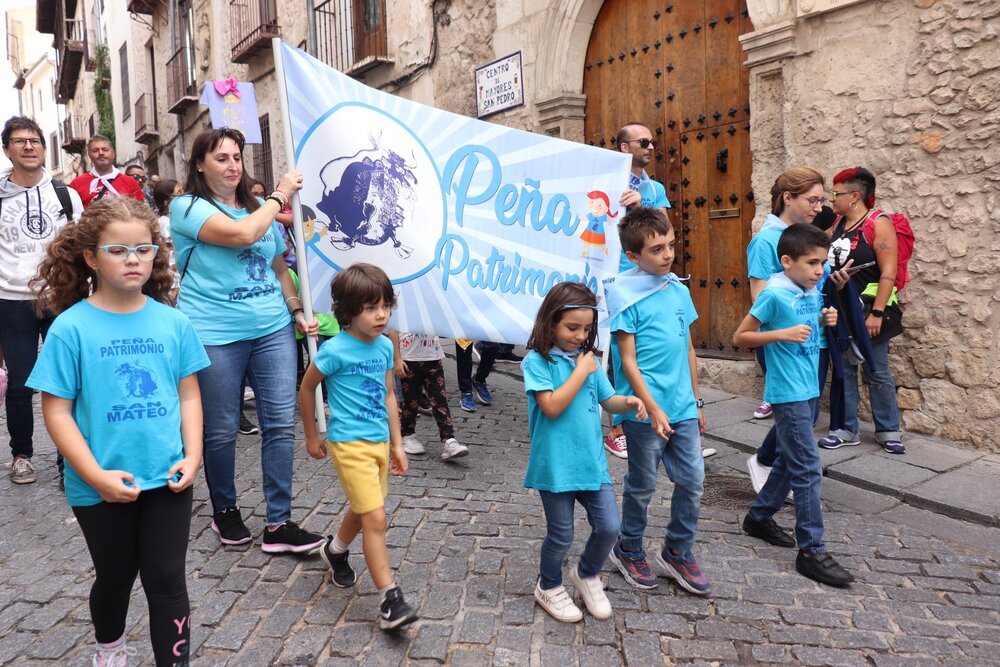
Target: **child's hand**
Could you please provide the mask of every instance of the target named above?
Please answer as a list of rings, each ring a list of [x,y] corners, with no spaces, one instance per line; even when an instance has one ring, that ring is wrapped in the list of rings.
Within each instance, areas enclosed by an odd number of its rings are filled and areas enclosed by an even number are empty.
[[[134,476],[129,472],[118,470],[102,470],[93,479],[88,481],[104,501],[115,503],[126,503],[133,502],[138,498],[140,491],[139,487],[134,485]],[[126,482],[133,485],[127,487]]]
[[[394,360],[394,375],[399,378],[403,378],[411,376],[407,363],[401,358]]]
[[[788,342],[799,343],[803,343],[808,340],[812,330],[812,328],[807,325],[803,324],[801,325],[797,325],[783,330],[784,340]]]
[[[306,437],[306,446],[307,452],[311,458],[318,460],[322,460],[326,458],[327,454],[327,450],[322,440],[318,436],[311,438]]]
[[[650,411],[649,415],[651,422],[651,427],[655,434],[660,437],[665,439],[674,433],[667,416],[662,410],[657,407]]]
[[[390,467],[389,472],[395,476],[400,476],[405,474],[409,467],[407,455],[403,449],[401,444],[391,447]]]
[[[838,317],[838,311],[834,308],[831,307],[822,309],[822,313],[821,320],[824,326],[833,327],[837,325]]]
[[[200,457],[186,457],[169,468],[167,476],[168,480],[167,485],[173,492],[178,493],[192,486],[194,482],[200,462]],[[174,479],[175,475],[179,475],[179,480],[175,482]]]
[[[596,371],[599,367],[594,354],[593,351],[578,355],[576,362],[576,369],[583,369],[584,374],[588,375]]]
[[[644,403],[636,396],[629,396],[625,398],[627,404],[635,409],[637,418],[640,420],[644,420],[648,418],[648,414]]]

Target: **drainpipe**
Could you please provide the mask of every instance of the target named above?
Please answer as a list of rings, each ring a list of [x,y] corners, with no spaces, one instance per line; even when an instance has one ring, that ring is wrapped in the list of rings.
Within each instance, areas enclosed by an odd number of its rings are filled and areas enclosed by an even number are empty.
[[[317,52],[316,35],[317,31],[315,11],[315,0],[305,0],[307,9],[308,29],[308,52],[312,57],[317,57]]]

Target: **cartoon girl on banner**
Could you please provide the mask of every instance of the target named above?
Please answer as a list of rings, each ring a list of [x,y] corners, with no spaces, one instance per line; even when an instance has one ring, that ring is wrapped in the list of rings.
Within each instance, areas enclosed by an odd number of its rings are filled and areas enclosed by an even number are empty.
[[[587,194],[588,202],[587,226],[581,236],[581,240],[584,245],[582,256],[589,257],[591,251],[601,247],[606,257],[608,254],[605,226],[609,216],[614,219],[619,213],[610,213],[610,201],[608,195],[600,191],[592,191]],[[604,258],[598,255],[595,259],[603,261]],[[583,216],[579,216],[582,222]]]

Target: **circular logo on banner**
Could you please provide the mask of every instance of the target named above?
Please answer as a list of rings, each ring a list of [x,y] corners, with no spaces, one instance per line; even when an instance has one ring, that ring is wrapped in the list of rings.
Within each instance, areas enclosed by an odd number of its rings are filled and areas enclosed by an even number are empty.
[[[408,282],[429,270],[436,263],[435,251],[446,225],[444,198],[436,165],[420,139],[397,119],[376,108],[360,103],[346,103],[334,108],[312,128],[299,153],[298,167],[306,177],[300,200],[314,212],[315,228],[326,227],[312,247],[330,264],[339,270],[357,262],[367,262],[380,266],[394,283]]]

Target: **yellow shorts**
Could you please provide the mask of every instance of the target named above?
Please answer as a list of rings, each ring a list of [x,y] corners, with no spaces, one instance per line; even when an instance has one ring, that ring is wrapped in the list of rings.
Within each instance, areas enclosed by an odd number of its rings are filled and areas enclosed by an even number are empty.
[[[388,491],[389,442],[374,442],[362,440],[339,442],[332,442],[328,440],[326,444],[330,453],[333,464],[353,512],[360,515],[383,507]]]

